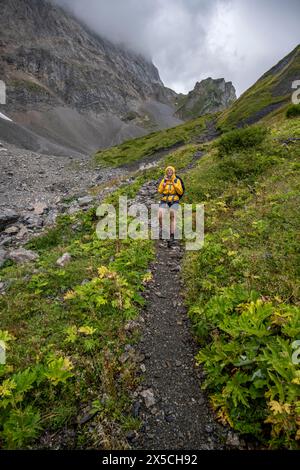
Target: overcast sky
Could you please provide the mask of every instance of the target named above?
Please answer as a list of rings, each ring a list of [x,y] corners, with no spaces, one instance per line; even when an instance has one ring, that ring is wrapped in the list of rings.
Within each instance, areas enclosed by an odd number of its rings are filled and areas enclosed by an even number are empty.
[[[158,67],[161,78],[165,85],[179,92],[185,93],[193,89],[195,82],[208,77],[218,78],[223,77],[228,81],[232,81],[239,95],[251,85],[266,71],[300,43],[300,0],[220,0],[55,0],[58,4],[70,6],[74,13],[98,33],[117,43],[124,43],[133,49],[146,55]]]

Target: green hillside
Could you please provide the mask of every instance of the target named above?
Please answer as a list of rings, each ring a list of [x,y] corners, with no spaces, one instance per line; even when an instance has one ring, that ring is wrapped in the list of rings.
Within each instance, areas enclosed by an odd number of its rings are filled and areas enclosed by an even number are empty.
[[[102,150],[99,150],[94,157],[94,161],[98,164],[114,167],[120,165],[137,161],[145,157],[149,157],[155,153],[164,150],[166,150],[178,145],[188,143],[195,137],[203,133],[206,128],[206,121],[212,117],[209,114],[195,119],[175,127],[160,131],[153,132],[143,137],[139,137],[125,142],[117,146]]]
[[[298,217],[300,180],[300,118],[286,119],[282,113],[269,125],[268,134],[251,147],[241,147],[250,137],[241,131],[235,131],[231,139],[232,148],[224,154],[223,138],[215,144],[186,179],[188,190],[187,201],[205,203],[205,243],[202,250],[187,255],[185,262],[185,280],[187,300],[194,330],[199,339],[198,362],[203,365],[206,374],[205,387],[211,394],[211,400],[221,422],[228,424],[245,435],[253,435],[263,443],[272,447],[299,448],[300,430],[300,363],[293,363],[294,341],[300,339],[299,268],[299,241],[300,225]],[[259,132],[259,128],[254,128],[253,133]]]

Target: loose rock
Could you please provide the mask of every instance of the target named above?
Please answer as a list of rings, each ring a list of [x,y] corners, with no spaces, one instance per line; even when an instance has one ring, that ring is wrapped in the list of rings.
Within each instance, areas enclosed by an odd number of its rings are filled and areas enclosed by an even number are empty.
[[[57,265],[61,267],[64,267],[69,261],[70,263],[71,257],[71,255],[67,252],[63,254],[56,262]]]
[[[9,225],[17,221],[19,217],[19,216],[15,211],[10,209],[6,209],[6,210],[0,212],[0,230],[2,230]]]
[[[85,206],[93,202],[93,197],[87,196],[82,197],[78,198],[78,202],[79,206]]]
[[[7,256],[7,259],[14,261],[19,264],[31,261],[33,261],[39,258],[38,254],[30,250],[27,250],[23,248],[19,248],[9,252]]]
[[[153,391],[150,389],[146,389],[148,390],[144,390],[139,394],[144,398],[146,407],[148,408],[155,405],[156,402],[154,396]]]

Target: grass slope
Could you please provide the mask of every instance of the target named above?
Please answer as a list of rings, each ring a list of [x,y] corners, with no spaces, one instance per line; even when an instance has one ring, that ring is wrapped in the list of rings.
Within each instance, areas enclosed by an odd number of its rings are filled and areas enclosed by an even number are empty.
[[[206,122],[212,116],[206,115],[175,127],[164,130],[151,133],[145,136],[126,141],[120,145],[97,152],[94,157],[95,162],[102,165],[114,167],[139,160],[144,157],[150,156],[159,151],[171,148],[176,145],[189,143],[192,139],[194,137],[201,134],[206,128]]]
[[[265,122],[268,132],[252,127],[202,145],[187,143],[168,156],[157,168],[141,172],[132,185],[121,187],[106,200],[115,205],[120,194],[133,198],[144,181],[159,177],[166,164],[173,164],[180,171],[190,163],[196,150],[208,150],[195,168],[185,174],[186,202],[205,202],[205,246],[199,251],[186,254],[184,270],[187,303],[194,330],[201,346],[197,359],[203,365],[206,376],[205,384],[220,420],[243,434],[250,435],[273,447],[298,448],[300,435],[300,365],[291,361],[296,351],[293,341],[300,340],[298,223],[299,191],[299,151],[300,117],[286,118],[283,112],[278,112]],[[122,360],[138,339],[136,332],[128,330],[128,322],[136,317],[143,302],[140,292],[149,277],[148,266],[153,256],[152,240],[99,240],[95,233],[97,218],[94,210],[60,217],[57,226],[27,245],[41,254],[39,260],[23,266],[7,263],[0,271],[0,280],[8,283],[6,294],[0,297],[1,323],[0,339],[7,344],[7,364],[0,366],[0,436],[2,448],[15,448],[46,445],[56,436],[60,436],[60,443],[67,448],[127,448],[126,431],[139,428],[140,423],[132,417],[129,393],[139,381],[135,360]],[[204,128],[205,117],[184,125],[129,142],[128,147],[118,146],[98,155],[100,162],[117,164],[135,160],[183,139],[186,143]],[[57,258],[67,250],[73,256],[64,269],[56,265]]]
[[[144,303],[141,293],[149,277],[148,266],[153,257],[153,240],[98,240],[95,229],[98,221],[95,208],[72,215],[61,215],[55,227],[28,243],[26,247],[39,253],[39,260],[21,266],[9,261],[0,270],[0,281],[7,284],[6,293],[0,296],[1,325],[0,340],[5,342],[7,349],[7,363],[0,366],[0,446],[7,449],[58,446],[65,448],[81,448],[128,449],[127,432],[138,429],[141,423],[131,415],[132,404],[128,393],[137,386],[140,377],[139,362],[130,352],[130,346],[134,346],[139,336],[135,327],[128,327]],[[159,177],[167,164],[174,163],[179,170],[191,162],[196,146],[187,145],[166,157],[158,168],[140,172],[132,185],[124,185],[107,197],[106,202],[116,205],[121,194],[133,199],[140,186],[147,180]],[[65,251],[71,254],[71,261],[63,267],[57,266],[56,261]],[[102,188],[94,187],[95,193]]]
[[[293,81],[299,79],[300,65],[300,44],[295,49],[265,74],[251,87],[244,93],[227,109],[221,114],[218,120],[218,126],[224,130],[233,128],[238,125],[249,124],[254,123],[267,114],[279,107],[291,101],[291,96],[293,92],[292,85]]]
[[[300,227],[298,214],[300,181],[299,181],[300,127],[300,118],[288,119],[282,113],[271,120],[267,136],[246,148],[242,145],[249,140],[249,129],[234,131],[233,135],[225,136],[211,145],[210,151],[200,161],[197,167],[186,176],[187,201],[205,203],[205,242],[202,250],[186,255],[184,273],[189,314],[200,345],[197,361],[203,365],[206,377],[204,386],[210,393],[212,403],[220,420],[247,436],[253,436],[267,446],[274,448],[299,448],[300,432],[300,371],[296,340],[300,340],[299,257],[299,239]],[[252,129],[253,135],[260,131]],[[231,140],[231,149],[226,145]]]
[[[91,445],[98,448],[124,448],[125,444],[123,432],[132,421],[132,417],[126,413],[128,406],[127,390],[134,385],[132,370],[118,360],[128,341],[125,324],[136,316],[138,307],[143,301],[139,294],[143,287],[142,280],[152,254],[151,241],[142,242],[111,240],[100,240],[96,237],[95,228],[97,218],[94,210],[70,216],[61,216],[56,228],[30,242],[27,246],[40,254],[39,261],[21,266],[9,265],[1,270],[1,280],[10,282],[6,295],[0,296],[1,324],[0,336],[7,344],[7,364],[0,366],[1,382],[0,390],[1,448],[24,448],[46,430],[49,435],[54,435],[65,426],[76,431],[76,438],[71,439],[67,434],[63,439],[63,446],[81,448]],[[84,419],[89,414],[96,414],[98,418],[94,422],[94,433],[85,434]],[[70,252],[72,261],[62,268],[56,265],[56,259],[65,252]]]

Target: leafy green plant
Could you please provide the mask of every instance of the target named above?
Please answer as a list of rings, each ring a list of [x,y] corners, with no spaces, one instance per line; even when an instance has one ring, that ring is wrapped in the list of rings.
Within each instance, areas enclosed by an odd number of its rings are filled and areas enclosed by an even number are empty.
[[[273,138],[264,140],[254,148],[240,149],[238,138],[236,146],[230,147],[230,138],[225,146],[226,150],[221,159],[217,154],[217,144],[210,150],[210,160],[201,159],[199,166],[190,173],[187,185],[193,201],[205,201],[206,234],[203,248],[197,253],[187,254],[184,264],[184,273],[190,318],[200,346],[197,356],[198,363],[202,365],[205,378],[204,386],[208,391],[217,415],[221,422],[229,425],[245,436],[253,436],[266,447],[298,449],[300,440],[300,417],[299,412],[300,390],[300,373],[298,343],[300,339],[299,279],[299,251],[296,245],[299,231],[298,204],[299,170],[298,166],[299,148],[297,138],[290,146],[282,145],[279,140],[289,137],[299,137],[299,120],[286,120],[283,115],[278,115],[270,133]]]
[[[288,118],[292,118],[299,117],[300,115],[300,104],[292,104],[287,108],[286,113],[286,117]]]
[[[86,309],[91,307],[98,308],[100,313],[100,308],[109,304],[109,305],[120,310],[127,310],[131,308],[134,292],[130,289],[127,281],[115,271],[111,271],[105,266],[103,266],[98,269],[98,277],[94,278],[90,281],[81,286],[75,287],[74,291],[69,291],[64,295],[65,300],[72,300],[76,302],[79,302],[82,309]]]
[[[217,147],[219,152],[219,156],[223,157],[230,154],[235,151],[240,151],[247,150],[250,148],[257,147],[263,142],[267,134],[267,130],[264,126],[256,125],[233,130],[229,132],[222,135],[217,144]]]
[[[45,377],[49,379],[53,385],[57,385],[60,383],[66,383],[66,381],[74,375],[71,371],[73,369],[73,365],[69,359],[65,357],[61,357],[57,358],[52,357],[48,359],[47,366],[44,371]]]
[[[206,333],[206,341],[210,340],[205,347],[197,353],[198,364],[203,364],[206,375],[204,387],[213,391],[212,401],[222,422],[227,422],[238,431],[258,437],[265,443],[269,442],[272,447],[283,446],[296,449],[300,431],[299,407],[300,389],[300,366],[292,361],[292,340],[286,336],[290,324],[300,320],[300,308],[263,301],[257,292],[248,293],[241,285],[225,288],[222,294],[215,296],[208,302],[203,310],[193,308],[190,313],[195,322],[208,322]],[[246,410],[252,410],[248,416]]]
[[[39,433],[41,429],[41,418],[39,413],[36,409],[35,411],[30,405],[24,409],[15,409],[11,411],[8,418],[5,422],[3,427],[2,436],[6,442],[7,446],[11,449],[21,448],[28,442],[36,438]]]
[[[0,386],[0,435],[4,441],[6,446],[11,449],[23,447],[38,435],[43,428],[43,424],[40,412],[37,407],[31,404],[33,391],[42,385],[47,389],[45,383],[46,382],[55,387],[60,383],[65,384],[74,375],[70,372],[73,367],[67,357],[55,357],[52,355],[48,360],[46,365],[39,363],[22,371],[12,373],[11,369],[1,365],[4,378]]]

